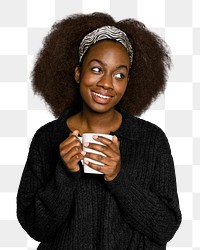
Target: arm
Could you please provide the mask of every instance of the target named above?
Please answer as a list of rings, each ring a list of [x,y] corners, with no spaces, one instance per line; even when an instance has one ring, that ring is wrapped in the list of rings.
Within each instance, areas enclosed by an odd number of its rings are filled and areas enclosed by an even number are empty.
[[[44,241],[55,235],[61,225],[70,219],[73,199],[73,194],[80,176],[80,171],[73,173],[68,171],[62,160],[59,159],[56,166],[52,166],[52,163],[47,155],[53,153],[48,151],[50,147],[47,145],[45,149],[44,146],[49,144],[41,133],[37,132],[32,141],[30,148],[28,157],[21,180],[17,197],[17,213],[18,219],[22,226],[30,236],[39,241]]]
[[[172,158],[168,142],[163,132],[157,137],[156,148],[156,159],[154,176],[151,181],[151,186],[145,188],[136,180],[132,177],[126,175],[125,171],[122,168],[118,176],[113,181],[107,182],[107,187],[114,196],[121,212],[121,214],[125,221],[133,228],[142,234],[160,245],[164,245],[172,238],[179,226],[181,221],[181,213],[179,207],[173,159]]]

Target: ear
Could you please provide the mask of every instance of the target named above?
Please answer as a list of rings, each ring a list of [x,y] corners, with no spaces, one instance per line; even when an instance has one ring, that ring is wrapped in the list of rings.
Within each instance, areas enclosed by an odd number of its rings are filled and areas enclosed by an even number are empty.
[[[76,82],[79,83],[80,83],[80,67],[78,64],[75,69],[75,77],[74,77]]]

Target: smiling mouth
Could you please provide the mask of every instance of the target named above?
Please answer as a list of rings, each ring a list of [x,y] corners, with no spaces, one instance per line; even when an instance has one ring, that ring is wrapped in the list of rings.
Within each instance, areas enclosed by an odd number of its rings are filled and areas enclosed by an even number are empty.
[[[93,93],[94,95],[104,99],[108,99],[112,97],[111,96],[107,96],[94,92]]]
[[[95,102],[101,104],[107,104],[112,100],[113,96],[109,95],[111,94],[105,95],[92,91],[92,97]]]

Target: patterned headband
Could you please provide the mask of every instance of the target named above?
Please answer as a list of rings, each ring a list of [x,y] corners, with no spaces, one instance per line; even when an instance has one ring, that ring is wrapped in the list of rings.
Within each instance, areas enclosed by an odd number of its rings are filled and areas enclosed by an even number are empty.
[[[79,49],[79,61],[80,63],[83,57],[86,52],[91,46],[99,41],[107,39],[114,40],[121,43],[126,49],[129,54],[130,60],[132,64],[133,58],[133,52],[131,44],[125,32],[113,26],[104,26],[102,27],[97,29],[93,31],[85,36],[80,44]]]

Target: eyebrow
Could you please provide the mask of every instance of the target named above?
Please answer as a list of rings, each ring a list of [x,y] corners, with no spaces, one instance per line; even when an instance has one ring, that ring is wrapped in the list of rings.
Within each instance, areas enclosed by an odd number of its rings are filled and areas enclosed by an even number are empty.
[[[91,59],[93,60],[89,61],[89,64],[93,62],[97,62],[102,65],[105,66],[106,66],[108,65],[104,62],[98,59]],[[126,65],[121,64],[123,65],[118,65],[117,64],[116,69],[123,68],[124,68],[128,71],[129,71],[129,67]]]

